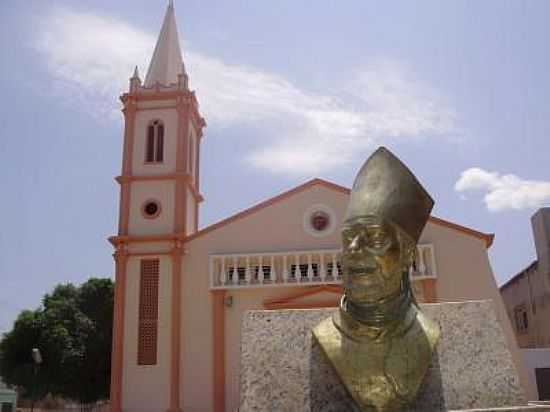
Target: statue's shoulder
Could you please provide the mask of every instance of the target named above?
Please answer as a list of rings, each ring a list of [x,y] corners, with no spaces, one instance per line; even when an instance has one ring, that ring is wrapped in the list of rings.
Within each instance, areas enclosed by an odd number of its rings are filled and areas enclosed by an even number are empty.
[[[338,353],[337,349],[340,345],[342,338],[339,330],[335,326],[333,322],[332,317],[327,317],[313,328],[312,331],[314,337],[320,345],[324,352],[326,356],[330,358],[333,354]]]
[[[409,402],[414,399],[430,366],[434,351],[440,336],[440,329],[438,324],[427,317],[421,311],[417,311],[415,319],[403,335],[393,337],[391,348],[387,358],[385,367],[387,375],[395,384],[397,393]]]
[[[422,311],[418,310],[416,318],[418,329],[416,333],[421,333],[425,336],[429,343],[433,351],[440,337],[440,333],[441,333],[439,324],[434,321],[425,315]]]

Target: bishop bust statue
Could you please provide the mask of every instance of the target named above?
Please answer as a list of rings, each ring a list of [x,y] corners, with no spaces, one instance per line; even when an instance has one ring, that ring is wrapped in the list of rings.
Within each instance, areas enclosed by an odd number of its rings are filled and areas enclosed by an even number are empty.
[[[338,311],[330,318],[324,320],[313,329],[314,337],[360,411],[402,411],[414,401],[426,373],[440,333],[438,325],[423,315],[412,294],[409,277],[409,270],[414,259],[417,242],[430,214],[434,202],[409,169],[386,148],[380,147],[364,164],[355,180],[342,232],[343,251],[342,256],[344,294]]]

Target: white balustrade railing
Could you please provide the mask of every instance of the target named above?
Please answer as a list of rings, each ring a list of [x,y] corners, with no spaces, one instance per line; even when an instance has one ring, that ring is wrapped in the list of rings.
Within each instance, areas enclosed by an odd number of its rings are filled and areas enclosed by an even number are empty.
[[[341,282],[341,268],[339,263],[341,250],[337,249],[298,251],[237,254],[218,254],[210,256],[210,262],[211,284],[212,288],[224,288],[263,287],[284,286],[300,284],[337,284]]]
[[[341,283],[342,272],[340,263],[341,249],[325,249],[319,250],[256,253],[216,254],[210,255],[210,270],[211,288],[216,289],[248,288],[288,286],[319,284],[337,284]],[[425,244],[417,247],[416,261],[410,271],[412,280],[436,277],[435,255],[433,245]]]

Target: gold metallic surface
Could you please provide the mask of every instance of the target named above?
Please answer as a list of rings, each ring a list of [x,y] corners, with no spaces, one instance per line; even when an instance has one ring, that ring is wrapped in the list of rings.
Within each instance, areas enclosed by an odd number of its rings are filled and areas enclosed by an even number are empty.
[[[339,311],[331,318],[325,319],[312,330],[314,336],[360,411],[400,411],[413,402],[424,378],[440,333],[438,326],[421,313],[413,297],[409,281],[409,269],[413,261],[417,242],[433,207],[433,200],[406,166],[385,148],[379,148],[364,164],[354,182],[346,219],[342,230],[343,250],[342,258],[344,291]]]
[[[362,167],[355,179],[353,186],[347,211],[346,220],[366,215],[378,216],[384,218],[398,226],[416,242],[419,238],[434,204],[433,200],[410,170],[386,148],[381,147],[372,154]]]

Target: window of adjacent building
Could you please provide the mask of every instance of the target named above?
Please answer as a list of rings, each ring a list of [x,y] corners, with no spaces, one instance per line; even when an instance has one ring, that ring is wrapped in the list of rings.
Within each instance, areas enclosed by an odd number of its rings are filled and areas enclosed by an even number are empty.
[[[550,401],[550,368],[535,368],[535,372],[538,394],[539,396],[539,400],[544,401]]]
[[[525,305],[523,305],[525,304],[519,305],[514,308],[514,318],[516,326],[516,330],[520,333],[526,333],[529,327],[527,310]]]
[[[158,318],[159,271],[159,259],[141,259],[140,277],[139,304],[138,347],[138,365],[153,365],[157,363]]]
[[[158,120],[154,120],[148,127],[147,131],[146,150],[146,154],[145,161],[149,163],[162,162],[163,160],[164,134],[164,125]]]

